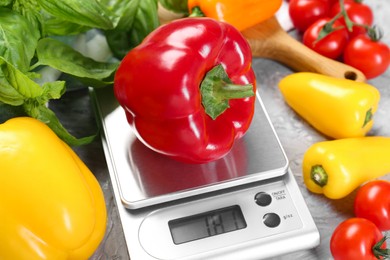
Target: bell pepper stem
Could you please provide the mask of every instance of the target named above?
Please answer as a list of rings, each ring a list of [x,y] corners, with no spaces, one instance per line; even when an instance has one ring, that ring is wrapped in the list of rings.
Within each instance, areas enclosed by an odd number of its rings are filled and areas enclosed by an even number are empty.
[[[242,85],[230,84],[223,82],[226,84],[222,84],[219,86],[217,86],[216,93],[220,99],[235,99],[248,97],[253,96],[253,86],[252,84]]]
[[[189,16],[187,17],[205,17],[205,15],[202,11],[199,6],[194,6],[196,7],[193,7]]]
[[[370,108],[366,113],[364,122],[362,127],[365,127],[367,123],[371,121],[373,117],[372,109]]]
[[[254,90],[252,84],[237,85],[232,83],[225,70],[222,65],[217,65],[208,72],[202,82],[200,88],[202,103],[206,113],[214,120],[226,110],[229,106],[229,99],[237,99],[251,97],[255,95]]]
[[[322,165],[313,165],[311,169],[311,176],[310,174],[312,181],[318,185],[318,186],[323,187],[327,184],[328,179],[328,175]]]

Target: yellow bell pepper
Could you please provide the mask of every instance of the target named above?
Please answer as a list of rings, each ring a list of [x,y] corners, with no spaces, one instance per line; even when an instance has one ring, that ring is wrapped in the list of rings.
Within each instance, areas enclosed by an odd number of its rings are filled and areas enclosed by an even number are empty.
[[[379,91],[373,86],[363,82],[356,82],[351,80],[332,77],[310,72],[299,72],[284,77],[279,83],[279,88],[287,104],[304,119],[317,130],[325,135],[334,139],[365,136],[373,126],[373,115],[377,110],[380,97]]]
[[[56,136],[49,127],[34,118],[21,117],[11,119],[0,125],[0,227],[0,259],[32,260],[37,259],[88,259],[95,251],[105,234],[107,214],[103,193],[95,177],[72,149]]]
[[[365,182],[385,175],[390,172],[390,137],[363,137],[334,140],[319,142],[311,146],[306,152],[304,156],[302,165],[304,182],[306,186],[311,192],[322,194],[331,199],[339,199],[346,196]]]
[[[188,0],[188,9],[191,16],[206,16],[221,21],[229,23],[241,31],[260,23],[273,16],[280,7],[282,3],[282,0],[249,0],[245,1],[229,0]]]

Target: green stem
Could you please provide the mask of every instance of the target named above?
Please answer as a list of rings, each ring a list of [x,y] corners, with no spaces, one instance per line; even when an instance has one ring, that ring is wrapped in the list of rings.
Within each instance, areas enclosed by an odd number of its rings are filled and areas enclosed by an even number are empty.
[[[347,27],[347,30],[350,32],[352,32],[354,24],[352,21],[349,17],[346,10],[344,5],[344,1],[342,0],[340,0],[340,4],[341,12],[340,12],[344,18],[345,23]]]
[[[348,31],[352,32],[352,27],[355,25],[350,19],[345,9],[344,4],[344,0],[339,0],[340,10],[340,12],[338,13],[322,27],[315,42],[315,44],[326,36],[334,31],[344,28],[344,25],[343,27],[339,27],[333,28],[333,24],[342,16],[344,20]]]
[[[372,249],[374,256],[378,259],[388,259],[390,256],[390,249],[385,248],[381,248],[382,246],[388,238],[387,236],[384,236],[380,241],[376,243]]]
[[[200,88],[202,103],[206,113],[212,118],[215,119],[225,111],[229,106],[229,99],[237,99],[251,97],[255,95],[254,90],[252,84],[237,85],[232,83],[225,70],[222,65],[217,65],[208,72],[202,82]]]
[[[362,127],[364,127],[368,124],[367,123],[371,121],[373,117],[372,108],[370,108],[366,113],[364,122]]]
[[[367,32],[367,33],[371,40],[376,42],[380,41],[383,36],[383,31],[380,27],[375,25],[372,27],[365,25],[361,25],[364,26]]]
[[[205,15],[200,8],[201,7],[196,6],[194,7],[193,7],[189,16],[187,17],[205,17]]]
[[[333,24],[334,24],[336,20],[343,16],[343,15],[341,12],[337,14],[326,23],[324,25],[321,29],[315,42],[313,43],[315,44],[322,39],[332,32],[344,28],[342,27],[333,28]],[[344,0],[340,0],[342,1]]]
[[[311,178],[315,183],[321,187],[323,187],[327,184],[328,180],[328,175],[322,165],[313,165],[311,169]]]
[[[34,70],[35,69],[41,65],[39,62],[38,60],[38,62],[30,66],[30,71]]]
[[[232,99],[236,99],[248,97],[253,96],[253,86],[252,84],[242,85],[230,84],[221,80],[221,83],[215,85],[215,95],[217,95],[219,99],[223,100]]]
[[[369,26],[369,25],[357,23],[352,21],[348,15],[344,5],[344,0],[340,0],[339,5],[340,3],[340,12],[330,21],[327,23],[331,23],[331,26],[334,22],[336,17],[338,18],[341,16],[343,16],[348,32],[352,32],[354,26],[359,27],[363,27],[366,31],[369,37],[374,41],[378,41],[382,38],[383,34],[382,29],[377,26],[374,25],[373,27]],[[357,3],[361,3],[364,1],[362,0],[353,0]],[[328,32],[329,33],[321,32],[325,35],[322,37],[326,37],[325,36],[332,31]]]

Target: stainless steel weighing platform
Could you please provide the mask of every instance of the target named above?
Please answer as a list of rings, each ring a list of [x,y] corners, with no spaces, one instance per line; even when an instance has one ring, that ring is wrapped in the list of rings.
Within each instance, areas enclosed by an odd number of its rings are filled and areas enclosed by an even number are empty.
[[[254,119],[246,135],[235,143],[231,152],[222,159],[210,163],[197,165],[181,163],[165,157],[152,151],[137,140],[126,120],[124,111],[118,104],[110,88],[90,90],[103,128],[102,140],[114,192],[130,257],[133,260],[164,259],[262,259],[314,247],[320,243],[319,233],[289,167],[287,158],[271,123],[258,93]]]

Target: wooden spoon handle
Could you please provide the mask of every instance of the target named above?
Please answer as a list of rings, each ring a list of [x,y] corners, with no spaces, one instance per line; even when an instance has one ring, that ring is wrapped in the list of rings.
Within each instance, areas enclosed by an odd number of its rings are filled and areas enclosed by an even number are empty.
[[[254,57],[260,57],[272,59],[282,63],[297,71],[305,71],[314,72],[338,78],[344,78],[364,82],[366,79],[362,72],[352,67],[340,62],[328,58],[317,53],[295,39],[285,32],[280,25],[275,17],[273,17],[261,23],[242,32],[250,44],[252,51]]]

